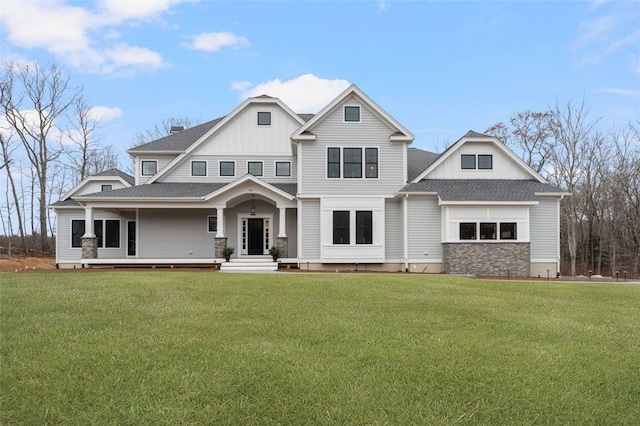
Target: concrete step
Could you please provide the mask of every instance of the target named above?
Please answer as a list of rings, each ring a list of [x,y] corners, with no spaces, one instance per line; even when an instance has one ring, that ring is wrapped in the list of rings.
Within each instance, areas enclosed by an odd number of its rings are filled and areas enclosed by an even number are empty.
[[[220,272],[255,272],[278,271],[278,263],[272,261],[271,257],[259,258],[234,258],[227,262],[222,262],[220,265]]]

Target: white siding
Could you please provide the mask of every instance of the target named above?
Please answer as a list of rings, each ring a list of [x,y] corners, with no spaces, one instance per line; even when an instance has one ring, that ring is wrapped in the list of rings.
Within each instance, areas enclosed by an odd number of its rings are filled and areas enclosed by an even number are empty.
[[[404,222],[404,218],[402,205],[402,201],[394,199],[387,199],[385,205],[385,254],[387,261],[400,260],[404,259],[404,240],[403,236]]]
[[[73,191],[72,196],[74,196],[90,194],[102,191],[102,185],[112,185],[112,190],[124,188],[126,186],[118,179],[106,177],[99,179],[94,179],[87,181],[83,184]]]
[[[410,197],[408,200],[408,257],[410,262],[416,262],[441,260],[442,256],[442,251],[441,208],[438,204],[437,197]]]
[[[300,233],[301,237],[300,242],[301,251],[298,256],[303,260],[320,260],[320,200],[316,199],[308,200],[306,199],[299,202]]]
[[[427,176],[431,179],[531,179],[531,175],[525,172],[520,165],[515,162],[499,149],[494,146],[492,142],[467,142],[455,151]],[[461,167],[461,154],[491,154],[493,157],[493,168],[490,170],[463,170]]]
[[[540,198],[539,204],[530,208],[530,228],[531,242],[530,247],[532,260],[547,261],[558,259],[559,256],[558,249],[559,227],[558,220],[559,203],[557,198]]]

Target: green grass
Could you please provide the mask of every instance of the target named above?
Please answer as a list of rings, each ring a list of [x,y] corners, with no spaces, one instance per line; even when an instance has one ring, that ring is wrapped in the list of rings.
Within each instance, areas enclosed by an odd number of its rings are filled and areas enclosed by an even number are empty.
[[[636,424],[640,419],[640,285],[584,284],[549,282],[480,281],[448,276],[360,274],[225,274],[210,272],[165,271],[109,272],[88,273],[0,274],[1,320],[1,423],[30,425],[286,424]]]

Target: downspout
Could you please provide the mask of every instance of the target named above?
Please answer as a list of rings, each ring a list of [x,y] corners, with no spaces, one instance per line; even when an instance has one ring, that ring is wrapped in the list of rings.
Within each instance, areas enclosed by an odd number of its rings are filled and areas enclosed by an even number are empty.
[[[403,228],[404,238],[404,254],[405,272],[409,272],[408,253],[408,194],[405,194],[403,201]]]

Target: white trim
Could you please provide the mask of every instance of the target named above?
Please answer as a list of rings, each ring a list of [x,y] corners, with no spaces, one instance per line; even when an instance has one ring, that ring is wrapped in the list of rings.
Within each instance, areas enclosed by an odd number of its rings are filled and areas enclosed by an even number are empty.
[[[246,163],[246,168],[247,174],[248,174],[255,177],[264,177],[264,161],[262,160],[247,160]],[[259,163],[261,166],[261,174],[259,175],[257,175],[250,173],[249,168],[250,163]]]
[[[150,178],[157,175],[159,171],[158,168],[158,163],[160,162],[156,159],[139,159],[140,165],[140,177],[149,178]],[[155,173],[151,174],[144,174],[144,170],[143,163],[145,163],[146,162],[152,162],[156,164],[156,169]]]
[[[241,213],[236,213],[237,219],[237,239],[236,252],[238,257],[242,257],[263,256],[268,254],[268,250],[264,246],[267,245],[270,247],[274,245],[274,221],[273,223],[274,213],[256,213],[254,216],[249,213],[243,212]],[[243,249],[242,244],[242,240],[244,236],[242,231],[243,221],[249,219],[263,219],[263,254],[259,255],[248,255],[248,234],[247,237],[247,245],[246,249]],[[269,238],[266,237],[267,227],[264,226],[264,221],[269,220]]]
[[[217,234],[218,231],[217,230],[218,226],[217,219],[218,221],[217,212],[216,215],[207,215],[207,219],[206,223],[207,233],[210,234]],[[209,225],[210,218],[216,218],[216,230],[210,230]]]
[[[343,104],[343,123],[350,123],[348,124],[357,123],[361,123],[362,121],[362,109],[361,105],[349,105],[345,104],[344,106]],[[358,120],[347,120],[346,117],[346,112],[347,108],[357,108],[358,110]]]
[[[122,183],[124,188],[133,186],[123,178],[119,176],[90,176],[84,179],[61,197],[60,200],[65,200],[72,197],[82,188],[91,182],[118,182]],[[49,208],[68,208],[68,207],[46,206]]]
[[[379,146],[356,146],[351,145],[347,146],[326,146],[325,153],[325,173],[324,173],[326,181],[342,180],[353,181],[363,180],[370,181],[380,180],[381,160],[380,152],[381,150]],[[361,170],[362,176],[353,178],[353,177],[344,177],[344,149],[351,149],[349,148],[361,149]],[[328,177],[328,149],[340,149],[340,177]],[[366,177],[366,150],[372,148],[377,150],[377,177]]]
[[[133,219],[125,219],[125,256],[130,259],[138,257],[138,234],[139,230],[138,221],[138,211],[136,211],[136,218],[132,220]],[[129,255],[129,223],[135,223],[135,237],[134,235],[135,243],[135,255]]]

